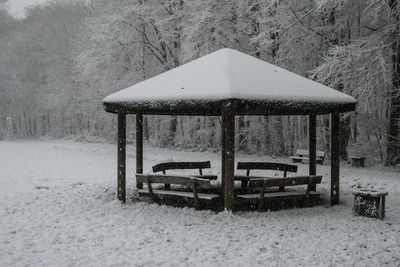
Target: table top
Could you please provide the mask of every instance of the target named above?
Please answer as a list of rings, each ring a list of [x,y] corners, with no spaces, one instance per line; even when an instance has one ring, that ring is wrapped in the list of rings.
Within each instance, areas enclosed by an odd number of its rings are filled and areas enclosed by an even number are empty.
[[[352,195],[363,196],[367,196],[376,197],[389,195],[387,191],[369,190],[363,190],[359,189],[361,190],[356,190],[352,192],[354,194]]]

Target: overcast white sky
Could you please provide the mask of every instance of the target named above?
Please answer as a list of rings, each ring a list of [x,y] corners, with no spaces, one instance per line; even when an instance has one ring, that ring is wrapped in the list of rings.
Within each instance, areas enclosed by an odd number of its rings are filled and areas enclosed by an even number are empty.
[[[16,17],[21,18],[25,17],[24,16],[24,8],[31,5],[40,4],[46,2],[50,0],[9,0],[6,4],[7,7],[10,13]]]

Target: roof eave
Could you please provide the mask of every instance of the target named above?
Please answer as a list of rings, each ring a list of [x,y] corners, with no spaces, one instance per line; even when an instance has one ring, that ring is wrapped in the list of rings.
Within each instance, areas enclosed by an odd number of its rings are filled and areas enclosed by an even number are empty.
[[[333,113],[337,112],[341,113],[355,111],[356,102],[336,102],[304,101],[254,100],[232,99],[225,99],[223,100],[186,100],[164,101],[146,101],[124,102],[104,102],[104,108],[107,112],[114,113],[124,112],[127,113],[136,113],[160,115],[221,115],[224,108],[229,107],[233,109],[237,115],[299,115],[316,114],[320,115]]]

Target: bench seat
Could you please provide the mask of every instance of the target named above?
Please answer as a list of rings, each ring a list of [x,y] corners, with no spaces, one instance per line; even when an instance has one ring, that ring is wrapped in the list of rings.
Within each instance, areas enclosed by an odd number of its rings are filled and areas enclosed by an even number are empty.
[[[303,160],[308,161],[309,161],[309,151],[307,150],[298,149],[295,156],[291,156],[290,158],[291,158],[293,162],[302,162]],[[325,157],[325,152],[323,151],[316,151],[316,163],[323,165]]]
[[[309,159],[308,157],[294,156],[290,156],[290,158],[291,158],[293,162],[302,162],[304,159],[304,161],[308,161]],[[323,165],[324,159],[325,158],[319,157],[317,155],[316,159],[316,163]]]
[[[240,194],[236,196],[236,201],[241,202],[254,203],[258,204],[258,210],[262,211],[264,207],[264,203],[273,200],[304,200],[304,205],[308,206],[311,204],[311,200],[319,199],[320,194],[314,190],[316,185],[321,183],[322,176],[311,175],[309,176],[283,177],[281,178],[270,177],[256,178],[250,178],[248,186],[251,189],[260,191],[258,193],[254,193]],[[302,189],[295,191],[290,191],[270,192],[272,187],[287,187],[302,186],[307,185],[306,190]]]
[[[211,186],[210,180],[187,176],[175,176],[160,174],[136,174],[136,178],[138,182],[147,185],[147,188],[142,189],[138,189],[139,196],[145,196],[151,198],[158,203],[161,199],[166,201],[172,200],[176,203],[186,202],[187,204],[194,205],[197,210],[204,201],[206,205],[219,202],[220,196],[216,194],[206,193],[202,193],[205,191],[200,191],[201,189],[210,190]],[[173,184],[188,187],[192,189],[192,192],[173,190],[171,188],[165,189],[157,189],[153,188],[152,184]]]
[[[156,195],[161,198],[176,197],[189,198],[193,198],[194,200],[194,193],[192,192],[179,191],[163,190],[153,190],[153,194]],[[207,201],[208,199],[209,201],[220,198],[219,197],[219,195],[213,194],[198,193],[198,199]],[[138,191],[140,196],[150,196],[150,192],[146,189],[139,189]]]
[[[291,159],[302,161],[300,160],[309,160],[309,158],[308,157],[294,156],[290,156]]]
[[[303,191],[296,191],[290,192],[275,192],[265,193],[264,195],[264,199],[273,199],[275,200],[293,198],[300,199],[304,199],[306,196],[306,191],[302,192]],[[248,201],[254,200],[258,200],[260,199],[260,195],[261,194],[258,193],[254,194],[249,194],[237,195],[237,198],[244,200],[250,200]],[[318,192],[310,191],[309,194],[310,196],[314,196],[318,197],[320,195]]]

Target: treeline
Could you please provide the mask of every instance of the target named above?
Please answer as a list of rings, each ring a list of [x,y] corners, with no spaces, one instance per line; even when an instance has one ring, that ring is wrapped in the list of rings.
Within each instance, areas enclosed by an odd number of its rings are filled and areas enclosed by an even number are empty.
[[[400,124],[400,14],[398,0],[337,0],[333,1],[317,0],[223,0],[219,1],[209,0],[95,0],[91,1],[53,1],[46,5],[30,8],[23,20],[17,20],[0,8],[0,138],[6,127],[6,116],[12,116],[13,136],[24,137],[49,135],[60,137],[72,135],[86,139],[93,138],[115,139],[115,116],[105,113],[102,106],[102,99],[109,94],[221,48],[228,47],[239,50],[354,96],[359,102],[356,112],[342,115],[341,152],[343,160],[350,154],[367,154],[393,166],[400,160],[399,128]],[[307,147],[307,118],[300,116],[238,116],[237,121],[237,148],[244,152],[284,155],[293,153],[295,149]],[[145,116],[144,134],[148,142],[154,145],[204,150],[220,148],[220,118],[160,116]],[[329,117],[318,116],[318,148],[329,151]],[[134,138],[133,130],[130,139]]]

